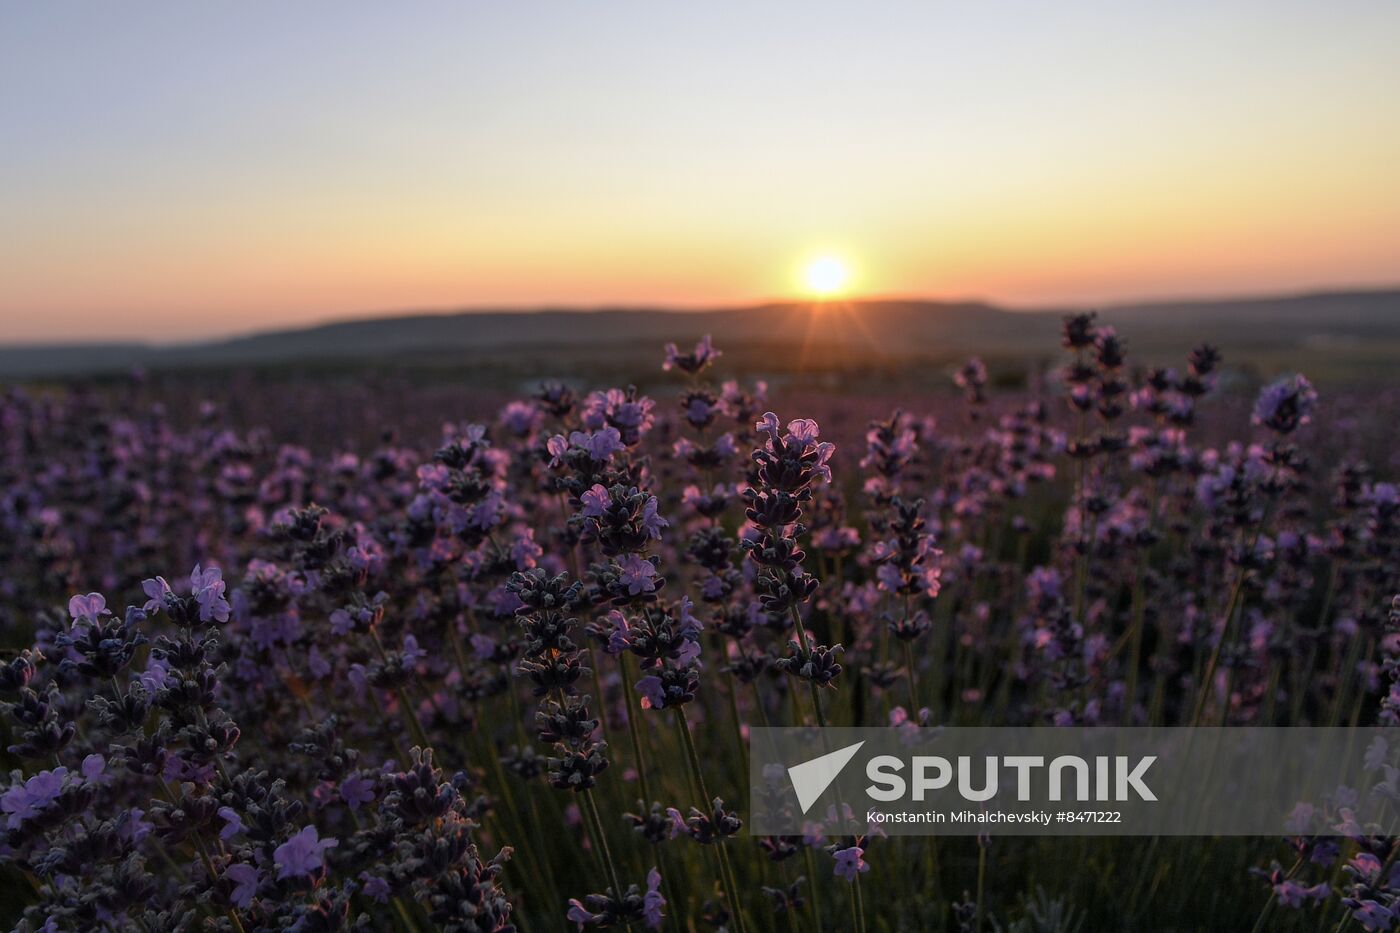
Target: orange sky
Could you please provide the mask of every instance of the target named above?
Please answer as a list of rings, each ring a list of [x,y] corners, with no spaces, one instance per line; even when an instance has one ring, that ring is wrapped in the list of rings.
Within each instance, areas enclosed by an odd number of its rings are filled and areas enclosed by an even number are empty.
[[[857,294],[982,297],[1018,305],[1400,283],[1400,55],[1400,5],[1361,3],[1181,4],[1152,12],[1110,3],[946,5],[705,5],[704,9],[636,4],[471,7],[428,3],[409,16],[391,6],[299,4],[295,7],[40,5],[10,10],[0,39],[0,315],[0,341],[123,338],[161,341],[212,336],[392,309],[615,304],[707,306],[794,295],[804,260],[831,252],[851,265]]]

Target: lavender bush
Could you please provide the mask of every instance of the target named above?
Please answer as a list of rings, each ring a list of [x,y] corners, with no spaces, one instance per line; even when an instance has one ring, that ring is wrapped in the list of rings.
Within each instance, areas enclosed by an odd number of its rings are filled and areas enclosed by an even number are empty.
[[[1400,721],[1400,574],[1397,488],[1351,454],[1358,436],[1394,452],[1384,404],[1370,430],[1334,412],[1301,374],[1266,385],[1249,411],[1216,386],[1222,356],[1202,345],[1177,369],[1134,369],[1124,340],[1088,315],[1065,321],[1060,378],[1030,393],[997,394],[978,359],[954,373],[962,398],[936,418],[902,409],[859,420],[828,400],[768,402],[766,387],[721,380],[715,346],[667,347],[656,399],[632,387],[590,391],[555,383],[477,423],[447,423],[433,445],[387,437],[375,447],[297,446],[264,426],[231,427],[215,402],[191,420],[128,390],[10,391],[0,403],[1,745],[9,775],[0,790],[0,907],[15,930],[264,930],[537,931],[593,928],[771,930],[1393,929],[1400,924],[1400,848],[1350,825],[1340,840],[1307,834],[1316,818],[1347,824],[1346,800],[1320,802],[1288,840],[978,839],[831,837],[816,820],[803,837],[753,838],[744,827],[747,729],[760,724],[1329,725]]]

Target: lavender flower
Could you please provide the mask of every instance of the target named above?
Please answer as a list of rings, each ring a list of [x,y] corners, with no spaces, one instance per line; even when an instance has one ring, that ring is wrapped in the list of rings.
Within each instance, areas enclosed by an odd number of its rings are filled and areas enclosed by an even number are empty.
[[[321,839],[315,826],[309,824],[277,847],[273,854],[273,863],[277,870],[276,877],[280,880],[290,878],[305,878],[320,872],[324,867],[325,851],[340,844],[336,838]]]
[[[1253,422],[1281,435],[1290,434],[1299,427],[1309,423],[1318,397],[1317,392],[1306,378],[1298,373],[1280,379],[1265,387],[1260,393],[1253,410]]]
[[[833,873],[837,877],[853,884],[858,875],[869,871],[870,865],[862,859],[865,850],[858,846],[851,846],[834,850],[833,855],[835,862]]]
[[[666,343],[665,348],[665,358],[663,369],[668,371],[674,368],[693,376],[700,374],[723,354],[712,345],[711,336],[707,334],[698,342],[690,353],[682,354],[674,343]]]

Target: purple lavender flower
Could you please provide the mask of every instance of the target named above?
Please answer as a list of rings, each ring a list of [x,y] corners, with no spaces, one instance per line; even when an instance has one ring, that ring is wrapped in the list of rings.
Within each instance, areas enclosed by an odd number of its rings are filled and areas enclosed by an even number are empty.
[[[1395,908],[1370,899],[1363,899],[1356,902],[1352,909],[1352,916],[1367,933],[1385,933],[1393,929],[1397,916]]]
[[[1273,886],[1280,903],[1285,907],[1294,909],[1302,907],[1308,900],[1317,901],[1325,899],[1331,892],[1330,885],[1324,882],[1309,886],[1290,880],[1284,880]]]
[[[644,902],[643,911],[645,923],[649,928],[658,929],[662,926],[664,919],[664,909],[667,903],[665,897],[661,894],[660,889],[662,879],[658,869],[654,866],[647,874],[647,889],[644,895]]]
[[[1253,410],[1253,423],[1266,427],[1281,435],[1290,434],[1300,426],[1308,424],[1317,401],[1318,395],[1310,382],[1299,373],[1279,379],[1267,386],[1261,391]]]
[[[604,913],[590,911],[579,898],[569,898],[568,903],[568,910],[566,914],[566,919],[577,924],[577,929],[582,930],[585,926],[599,924],[608,918]]]
[[[62,766],[51,770],[41,771],[24,781],[13,786],[0,797],[0,809],[7,817],[6,826],[11,829],[18,827],[25,820],[38,816],[42,810],[58,798],[67,782],[69,771]]]
[[[655,496],[651,496],[647,500],[643,508],[640,525],[644,533],[653,540],[660,540],[662,530],[670,526],[669,521],[659,515],[658,508],[658,502]]]
[[[766,450],[774,458],[780,460],[785,457],[799,458],[812,478],[827,482],[831,481],[831,472],[828,462],[835,451],[835,444],[819,441],[820,431],[817,421],[810,419],[797,419],[788,423],[786,435],[781,431],[777,414],[767,411],[761,420],[755,424],[755,430],[768,435]]]
[[[393,890],[385,879],[371,875],[367,872],[361,872],[360,877],[365,895],[382,904],[388,902]]]
[[[222,578],[222,571],[214,566],[203,570],[197,563],[190,576],[192,595],[198,602],[200,620],[205,622],[214,621],[223,623],[228,621],[231,609],[230,605],[224,596],[226,585]]]
[[[604,426],[589,434],[574,431],[570,436],[570,444],[584,450],[593,461],[603,463],[609,461],[615,454],[623,452],[626,448],[621,434],[616,427]]]
[[[631,643],[628,623],[625,615],[617,610],[611,610],[605,618],[607,625],[607,634],[606,651],[613,655],[619,655],[628,649]]]
[[[653,592],[656,587],[657,570],[654,564],[636,554],[626,554],[619,558],[617,562],[620,574],[620,582],[629,594],[635,596],[640,594]]]
[[[144,592],[148,599],[144,606],[144,610],[148,613],[152,613],[164,607],[167,596],[173,596],[173,592],[164,577],[158,576],[152,579],[144,580],[142,584]]]
[[[145,809],[138,807],[132,807],[119,814],[116,823],[119,837],[135,846],[139,846],[142,842],[154,829],[154,824],[144,819]]]
[[[273,854],[273,862],[277,869],[277,880],[308,877],[320,871],[324,865],[325,851],[339,845],[338,839],[332,838],[320,839],[315,825],[308,825],[276,848]]]
[[[862,859],[864,849],[858,846],[849,847],[835,850],[833,854],[835,860],[834,875],[848,882],[854,882],[859,874],[869,871],[869,864]]]
[[[106,772],[106,760],[103,755],[94,753],[85,756],[80,766],[80,773],[84,782],[94,785],[103,785],[112,782],[112,775]]]
[[[696,375],[706,369],[721,355],[720,351],[714,348],[710,335],[706,334],[689,354],[682,354],[675,343],[667,343],[664,348],[665,354],[662,370],[669,371],[674,368],[691,375]]]
[[[220,838],[226,841],[245,831],[240,815],[230,807],[220,807],[217,812],[218,816],[226,822],[219,834]]]
[[[600,518],[611,501],[608,490],[600,484],[594,484],[579,497],[583,507],[581,514],[586,518]]]
[[[373,802],[375,798],[375,781],[356,772],[345,778],[339,785],[339,790],[341,798],[351,810],[355,810],[362,806]]]
[[[638,680],[634,687],[641,696],[640,703],[644,709],[663,709],[666,704],[666,695],[662,681],[659,676],[649,675]]]
[[[420,647],[417,639],[412,633],[405,635],[401,655],[405,665],[411,667],[418,664],[427,654]]]
[[[549,464],[551,468],[559,467],[570,448],[570,440],[562,435],[554,435],[547,440],[545,446],[546,451],[550,456]]]
[[[615,429],[623,444],[629,447],[635,446],[654,424],[653,411],[655,404],[652,399],[637,395],[635,389],[614,389],[591,393],[585,400],[581,415],[584,426],[591,431],[598,432],[611,428]]]
[[[542,414],[538,407],[527,402],[519,401],[512,401],[503,408],[498,417],[505,429],[518,437],[523,437],[527,436],[537,429],[542,419]]]
[[[105,598],[102,594],[93,592],[85,595],[76,595],[70,598],[68,605],[68,611],[74,621],[93,621],[104,615],[111,614],[106,608]]]
[[[229,898],[235,906],[246,909],[252,902],[261,883],[262,877],[260,872],[254,866],[243,863],[235,863],[228,866],[224,872],[224,877],[234,882],[234,886]]]

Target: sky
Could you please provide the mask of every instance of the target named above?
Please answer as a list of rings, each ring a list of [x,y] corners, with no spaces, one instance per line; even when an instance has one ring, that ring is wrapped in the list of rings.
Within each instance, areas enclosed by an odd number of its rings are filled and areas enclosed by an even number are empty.
[[[803,295],[802,269],[819,255],[839,258],[854,296],[978,297],[1018,306],[1400,283],[1400,2],[919,3],[677,3],[88,2],[0,0],[0,341],[193,339],[401,310],[606,305],[708,307]]]

